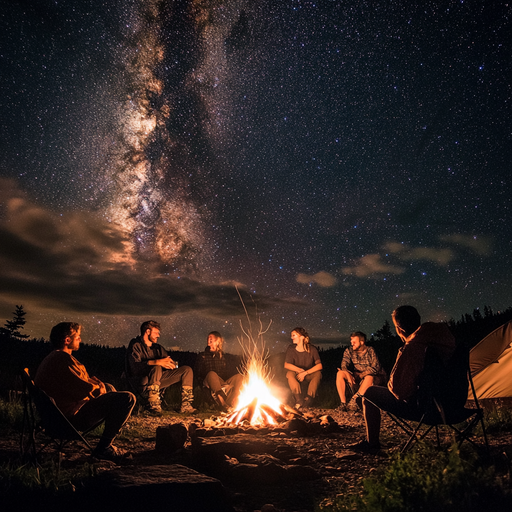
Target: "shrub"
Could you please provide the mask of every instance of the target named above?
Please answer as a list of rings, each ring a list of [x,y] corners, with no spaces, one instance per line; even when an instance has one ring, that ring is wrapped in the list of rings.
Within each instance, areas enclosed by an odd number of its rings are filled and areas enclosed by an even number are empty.
[[[507,407],[495,407],[486,412],[484,420],[487,433],[506,432],[512,432],[512,410]]]
[[[23,404],[19,401],[10,401],[8,402],[0,399],[0,430],[11,429],[21,429],[23,421]]]
[[[94,467],[88,464],[83,465],[71,471],[64,470],[52,461],[48,461],[41,466],[35,467],[29,464],[19,465],[12,463],[5,463],[0,465],[0,501],[5,506],[5,510],[23,509],[29,507],[36,507],[40,509],[42,504],[49,506],[43,510],[54,509],[53,505],[50,509],[50,503],[57,503],[53,500],[60,500],[64,497],[73,497],[78,486],[82,487],[85,482],[96,474]]]
[[[441,452],[422,446],[419,450],[402,455],[397,454],[393,457],[389,466],[379,472],[377,476],[365,479],[361,496],[341,496],[329,505],[320,508],[327,511],[338,512],[346,511],[373,512],[416,512],[436,510],[436,512],[475,511],[489,509],[506,510],[507,495],[494,476],[493,468],[484,468],[478,465],[474,457],[470,455],[469,460],[464,460],[454,446],[447,452]]]

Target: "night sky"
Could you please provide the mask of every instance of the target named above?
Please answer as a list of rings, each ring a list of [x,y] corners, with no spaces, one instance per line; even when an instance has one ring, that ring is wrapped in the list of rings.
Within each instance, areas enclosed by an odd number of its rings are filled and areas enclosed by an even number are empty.
[[[416,305],[424,320],[445,321],[487,306],[496,311],[512,306],[512,184],[512,6],[506,2],[468,1],[360,1],[239,0],[225,1],[89,0],[7,0],[0,15],[0,323],[11,318],[16,304],[27,310],[25,333],[47,339],[51,326],[63,320],[84,323],[83,342],[125,345],[147,318],[161,321],[163,346],[201,351],[211,329],[225,333],[228,351],[238,352],[244,311],[237,288],[246,306],[254,329],[272,322],[264,337],[270,350],[285,350],[292,328],[305,326],[315,344],[325,347],[345,341],[352,330],[374,333],[400,304]]]

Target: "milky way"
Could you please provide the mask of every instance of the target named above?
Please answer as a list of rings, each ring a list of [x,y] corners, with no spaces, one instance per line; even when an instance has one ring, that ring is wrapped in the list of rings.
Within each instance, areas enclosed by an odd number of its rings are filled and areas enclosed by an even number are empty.
[[[285,347],[291,329],[302,324],[317,343],[339,342],[355,329],[370,333],[381,326],[398,304],[413,303],[428,320],[455,319],[486,304],[496,310],[510,307],[511,202],[511,7],[507,4],[457,0],[415,3],[343,1],[141,1],[13,2],[2,33],[2,119],[0,251],[0,313],[7,319],[17,302],[26,305],[28,328],[41,337],[58,318],[79,318],[102,343],[122,344],[144,318],[159,317],[170,344],[202,348],[206,332],[217,328],[236,341],[242,312],[234,286],[238,285],[248,302],[252,296],[266,320],[273,319],[268,341]]]

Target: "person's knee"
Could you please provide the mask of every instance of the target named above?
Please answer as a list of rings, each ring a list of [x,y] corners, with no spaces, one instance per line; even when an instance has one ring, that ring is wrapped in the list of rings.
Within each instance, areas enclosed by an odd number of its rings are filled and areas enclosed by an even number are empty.
[[[128,407],[133,408],[136,402],[136,398],[134,394],[130,392],[126,391],[124,392],[115,392],[122,396],[120,396],[119,400],[124,402],[127,406]]]
[[[360,383],[359,388],[369,388],[369,387],[374,385],[374,376],[372,375],[367,375],[362,379]]]
[[[296,377],[296,373],[293,371],[287,371],[286,376],[286,377],[288,380],[289,381],[293,381],[298,382]]]

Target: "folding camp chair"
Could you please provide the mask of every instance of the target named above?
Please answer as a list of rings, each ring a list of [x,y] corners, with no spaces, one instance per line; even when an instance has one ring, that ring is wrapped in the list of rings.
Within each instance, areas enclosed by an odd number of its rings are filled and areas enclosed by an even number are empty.
[[[439,427],[445,426],[452,432],[459,447],[466,440],[476,447],[477,445],[471,437],[477,425],[481,424],[486,451],[489,454],[489,447],[483,419],[483,411],[477,399],[474,407],[466,407],[469,383],[473,389],[473,384],[469,367],[469,349],[463,344],[459,344],[445,367],[442,363],[433,349],[427,349],[426,353],[424,370],[420,379],[417,398],[417,411],[406,417],[399,417],[388,412],[388,416],[409,436],[401,451],[403,453],[410,449],[416,441],[424,439],[434,428],[436,433],[437,446],[440,447]],[[418,424],[413,428],[413,422]]]
[[[91,446],[83,436],[96,428],[99,424],[95,425],[81,433],[72,425],[57,406],[54,400],[35,384],[30,375],[28,369],[25,368],[21,375],[24,387],[23,398],[24,406],[23,423],[20,441],[20,453],[22,457],[37,465],[38,456],[48,444],[53,443],[58,453],[59,469],[63,450],[70,441],[78,441],[82,443],[92,452]],[[43,441],[40,449],[36,450],[36,436],[40,433],[44,434],[47,439]]]

